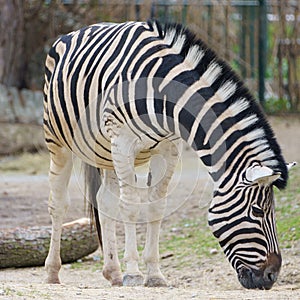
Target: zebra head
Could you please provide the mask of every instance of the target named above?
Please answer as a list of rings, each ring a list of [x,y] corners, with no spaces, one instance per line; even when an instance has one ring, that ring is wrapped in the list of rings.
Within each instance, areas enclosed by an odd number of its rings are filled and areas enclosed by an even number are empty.
[[[282,261],[277,238],[275,218],[275,210],[273,190],[273,184],[282,174],[274,172],[271,168],[264,166],[255,161],[240,174],[238,182],[234,180],[229,189],[219,189],[215,191],[212,203],[209,210],[209,224],[215,237],[217,237],[222,248],[229,261],[237,273],[239,281],[245,288],[252,289],[256,288],[263,289],[270,289],[277,279],[280,269]]]

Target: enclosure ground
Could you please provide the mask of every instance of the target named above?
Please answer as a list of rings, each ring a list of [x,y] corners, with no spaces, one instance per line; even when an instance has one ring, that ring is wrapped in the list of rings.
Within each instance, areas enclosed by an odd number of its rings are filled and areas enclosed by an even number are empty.
[[[270,291],[251,291],[243,289],[238,282],[235,274],[220,249],[203,254],[195,253],[195,249],[184,247],[179,249],[188,249],[184,257],[175,249],[169,250],[167,242],[180,235],[184,236],[185,226],[190,226],[191,220],[202,226],[206,226],[206,216],[210,197],[211,185],[202,167],[200,167],[195,187],[189,186],[195,176],[194,159],[191,152],[185,150],[186,164],[180,182],[172,200],[177,203],[177,207],[164,219],[161,237],[161,261],[162,271],[166,277],[169,284],[168,288],[146,288],[142,287],[130,288],[125,287],[111,288],[109,284],[103,277],[101,271],[102,264],[100,250],[81,262],[62,266],[61,274],[62,285],[52,285],[44,284],[45,272],[43,267],[11,269],[0,270],[0,299],[142,299],[275,299],[300,299],[300,243],[295,241],[287,247],[282,248],[283,266],[278,281]],[[0,161],[0,224],[0,229],[22,226],[50,225],[50,219],[47,211],[48,185],[46,173],[47,167],[47,155],[41,154],[46,165],[41,166],[41,158],[36,168],[33,156],[25,162],[16,158],[5,158]],[[300,161],[300,121],[296,118],[277,118],[270,119],[283,150],[284,155],[287,161]],[[66,221],[70,221],[84,216],[83,189],[78,183],[78,175],[80,171],[79,166],[75,171],[71,181],[70,191],[72,202]],[[143,243],[145,236],[145,225],[138,225],[138,238]],[[123,228],[119,224],[118,231],[120,238],[119,248],[121,253],[123,247]],[[4,171],[2,167],[9,162],[13,165],[14,159],[16,163],[15,167]],[[142,262],[141,269],[145,271]],[[300,230],[297,226],[296,231]]]

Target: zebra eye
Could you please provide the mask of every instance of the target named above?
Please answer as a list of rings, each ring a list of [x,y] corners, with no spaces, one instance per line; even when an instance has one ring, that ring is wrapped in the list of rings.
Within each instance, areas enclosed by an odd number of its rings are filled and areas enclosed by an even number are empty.
[[[261,219],[264,215],[264,212],[261,208],[256,205],[253,205],[252,208],[252,212],[255,217],[261,217]]]

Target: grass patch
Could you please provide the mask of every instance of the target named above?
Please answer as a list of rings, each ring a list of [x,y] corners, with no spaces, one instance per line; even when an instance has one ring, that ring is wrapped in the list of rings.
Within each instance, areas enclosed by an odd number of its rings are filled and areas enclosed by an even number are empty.
[[[169,229],[169,231],[162,237],[160,245],[160,251],[163,256],[165,252],[166,253],[171,253],[175,256],[179,266],[194,264],[196,260],[201,261],[201,258],[206,257],[212,256],[211,251],[213,249],[217,249],[221,252],[218,242],[213,236],[210,230],[204,222],[200,222],[193,220],[186,219],[179,223],[174,227]]]
[[[300,167],[298,166],[291,170],[288,185],[286,189],[282,191],[275,191],[276,202],[277,206],[276,209],[277,223],[277,227],[279,242],[282,247],[288,248],[292,247],[295,242],[300,241],[300,181]]]
[[[5,296],[3,295],[8,296],[9,296],[13,294],[15,291],[16,290],[9,288],[11,287],[4,287],[2,290],[2,292],[0,296]]]
[[[49,154],[46,152],[41,152],[37,153],[24,153],[20,155],[16,156],[7,156],[0,158],[0,173],[10,174],[11,173],[18,173],[34,175],[35,174],[47,174],[49,167]]]
[[[103,260],[97,261],[96,261],[89,257],[87,259],[86,257],[81,260],[79,260],[68,265],[71,270],[87,270],[92,268],[92,272],[95,272],[100,269],[101,270],[102,270],[103,264]]]
[[[81,269],[85,269],[86,267],[86,265],[81,262],[83,261],[76,261],[78,262],[71,263],[70,268],[70,269],[74,270]]]

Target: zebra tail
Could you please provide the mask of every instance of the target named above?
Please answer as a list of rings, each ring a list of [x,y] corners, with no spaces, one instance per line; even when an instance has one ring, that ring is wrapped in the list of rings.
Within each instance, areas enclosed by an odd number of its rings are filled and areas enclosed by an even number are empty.
[[[101,226],[99,217],[98,206],[96,198],[97,193],[101,185],[101,183],[100,170],[97,168],[85,163],[83,163],[84,175],[85,197],[85,201],[88,201],[88,210],[91,220],[93,220],[92,224],[95,224],[101,249],[102,251],[103,249],[102,237],[101,230]]]

